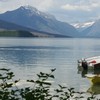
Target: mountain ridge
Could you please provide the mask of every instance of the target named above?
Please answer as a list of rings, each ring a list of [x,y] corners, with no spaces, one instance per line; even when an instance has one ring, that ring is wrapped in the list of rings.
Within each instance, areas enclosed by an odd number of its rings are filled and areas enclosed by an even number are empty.
[[[100,19],[96,21],[95,22],[95,23],[86,29],[81,32],[82,35],[83,33],[83,36],[88,37],[100,38]]]
[[[61,22],[57,20],[56,19],[54,16],[46,14],[42,12],[41,12],[35,8],[31,7],[30,6],[30,10],[29,7],[21,6],[21,7],[17,9],[12,11],[8,11],[2,14],[0,14],[0,18],[1,20],[5,20],[5,21],[14,23],[18,25],[19,25],[32,29],[45,32],[54,34],[69,36],[74,37],[78,36],[78,32],[73,26],[68,24],[68,23]]]
[[[32,37],[30,36],[35,37],[68,37],[70,36],[58,35],[54,34],[45,32],[39,31],[25,27],[19,25],[9,22],[1,20],[0,21],[0,36],[7,36],[11,37],[9,36],[16,36],[14,35],[9,34],[11,32],[12,33],[13,31],[16,35],[17,32],[19,34],[17,36],[21,37],[19,36],[23,37],[27,37],[25,36]],[[25,34],[29,33],[29,36],[27,35],[24,36],[23,32],[27,33]],[[7,33],[8,32],[8,35]],[[3,34],[4,32],[4,35]],[[6,34],[7,35],[5,35],[5,34]]]
[[[91,26],[96,22],[94,21],[88,21],[84,22],[80,23],[81,22],[77,23],[73,23],[72,25],[80,32],[86,29]]]

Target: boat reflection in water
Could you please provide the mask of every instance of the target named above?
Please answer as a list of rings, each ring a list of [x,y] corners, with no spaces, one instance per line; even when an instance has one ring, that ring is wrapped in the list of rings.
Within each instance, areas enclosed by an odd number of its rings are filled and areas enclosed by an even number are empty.
[[[92,82],[91,87],[86,91],[92,94],[99,95],[100,93],[100,73],[99,75],[97,74],[98,75],[87,76],[88,79]]]
[[[87,77],[92,83],[93,84],[100,84],[100,68],[96,69],[87,69],[89,70],[79,69],[78,67],[78,74],[81,74],[82,77],[85,78]]]
[[[91,87],[86,91],[92,94],[100,94],[100,85],[91,85]]]
[[[92,83],[90,87],[87,91],[88,92],[94,94],[92,93],[96,94],[100,94],[100,68],[99,70],[100,66],[98,69],[96,69],[88,70],[90,69],[86,70],[82,69],[78,69],[78,74],[81,74],[82,78],[86,78],[90,80],[91,84]]]
[[[99,84],[100,86],[100,69],[94,69],[92,73],[84,75],[92,82],[92,84],[96,85],[94,84]]]

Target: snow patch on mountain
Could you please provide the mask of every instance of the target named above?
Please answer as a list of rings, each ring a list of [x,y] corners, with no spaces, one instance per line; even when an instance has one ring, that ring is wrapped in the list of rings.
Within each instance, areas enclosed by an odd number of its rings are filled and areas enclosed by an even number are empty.
[[[26,6],[21,6],[20,8],[23,10],[27,10],[30,17],[31,16],[34,14],[38,15],[36,16],[41,16],[43,19],[43,17],[47,19],[53,19],[51,20],[56,19],[54,16],[47,13],[42,12],[37,9],[34,7],[28,5]]]
[[[96,22],[94,21],[90,21],[90,22],[79,23],[71,24],[76,28],[86,28],[94,24]]]
[[[80,32],[91,26],[96,22],[94,21],[87,21],[89,22],[77,23],[71,24]]]

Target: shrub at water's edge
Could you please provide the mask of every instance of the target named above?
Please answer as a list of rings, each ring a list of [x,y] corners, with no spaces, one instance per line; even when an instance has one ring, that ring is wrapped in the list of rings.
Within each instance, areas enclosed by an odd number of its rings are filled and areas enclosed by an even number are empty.
[[[11,70],[9,69],[2,68],[1,70],[0,68],[0,100],[56,100],[54,99],[59,100],[78,100],[86,98],[84,95],[86,93],[82,92],[77,92],[73,89],[75,88],[68,88],[59,84],[58,87],[58,89],[54,89],[52,93],[51,90],[52,83],[50,83],[49,79],[53,79],[55,78],[53,74],[53,72],[57,69],[51,69],[50,73],[45,73],[41,72],[36,76],[38,77],[37,80],[27,80],[27,82],[29,82],[33,84],[31,87],[19,88],[16,84],[21,80],[13,80],[14,75],[15,76],[13,72],[9,71]],[[95,94],[94,96],[93,94],[88,97],[87,98],[87,100],[92,100],[96,99]],[[97,100],[99,100],[98,98]]]

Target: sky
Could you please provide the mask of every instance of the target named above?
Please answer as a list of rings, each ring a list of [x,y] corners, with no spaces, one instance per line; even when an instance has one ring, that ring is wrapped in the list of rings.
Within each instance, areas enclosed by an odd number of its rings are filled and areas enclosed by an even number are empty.
[[[35,7],[39,10],[43,12],[48,12],[50,14],[54,15],[56,18],[57,19],[64,22],[73,23],[77,23],[89,21],[93,21],[99,19],[100,17],[100,0],[0,0],[0,13],[3,13],[7,11],[16,9],[20,7],[21,6],[29,5]]]

